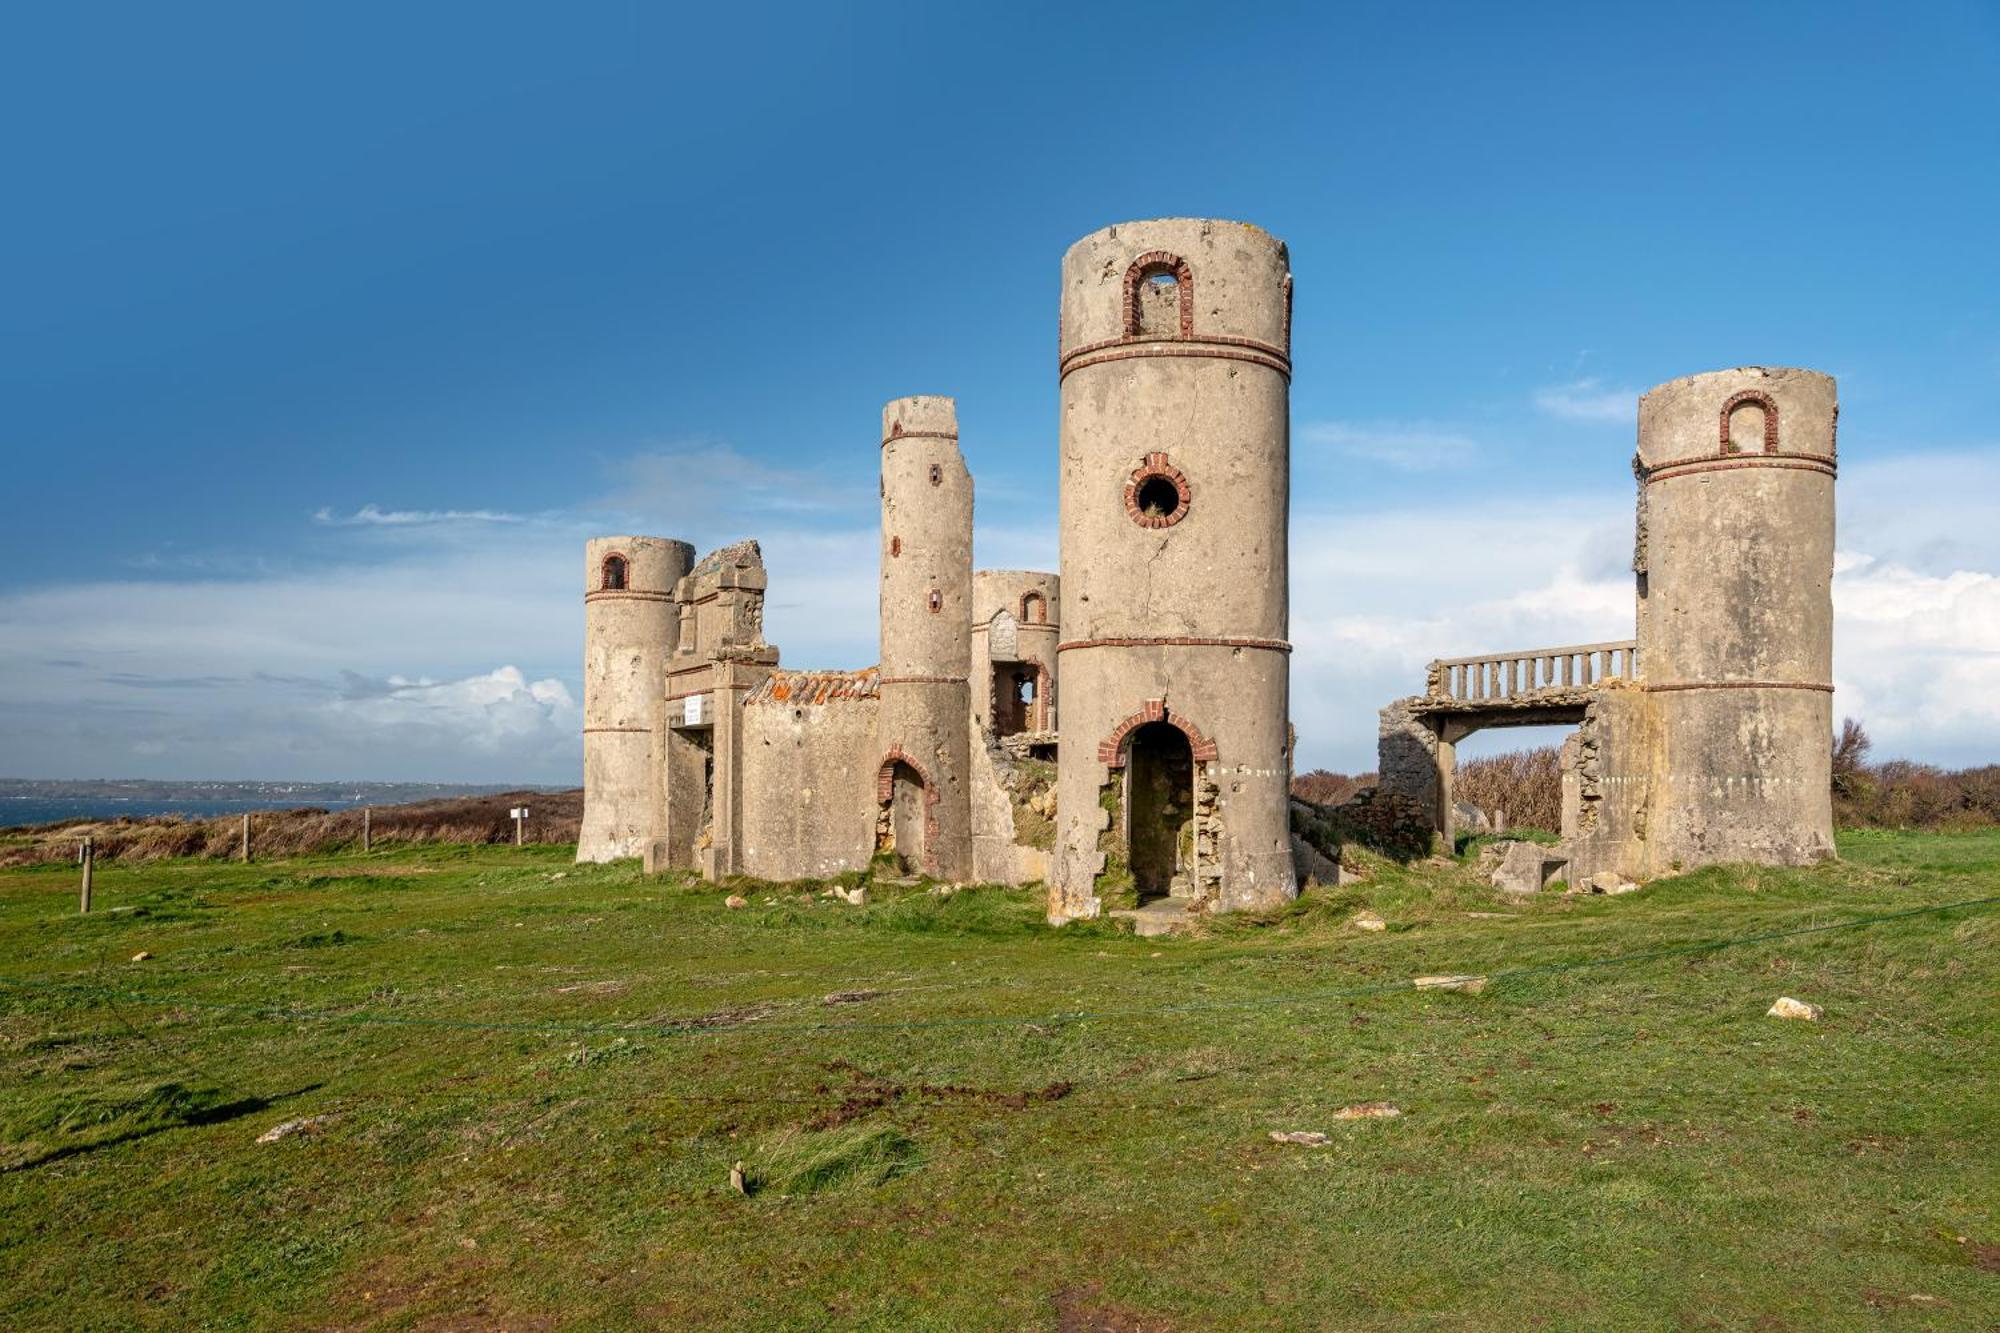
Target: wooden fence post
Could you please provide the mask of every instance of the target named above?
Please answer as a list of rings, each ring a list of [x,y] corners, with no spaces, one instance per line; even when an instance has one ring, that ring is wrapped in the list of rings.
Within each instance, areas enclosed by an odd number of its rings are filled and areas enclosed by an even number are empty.
[[[371,808],[364,806],[363,810],[362,849],[364,853],[371,852],[372,845]]]
[[[242,815],[241,832],[241,860],[246,864],[251,861],[250,817],[247,812]]]
[[[94,840],[88,836],[83,839],[81,853],[82,868],[80,898],[80,913],[89,914],[92,904],[94,858]]]

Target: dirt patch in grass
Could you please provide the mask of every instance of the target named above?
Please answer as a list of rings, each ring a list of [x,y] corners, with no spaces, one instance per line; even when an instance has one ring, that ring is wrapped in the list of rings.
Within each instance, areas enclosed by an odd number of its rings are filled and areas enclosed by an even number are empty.
[[[823,1131],[845,1125],[886,1107],[912,1101],[936,1104],[952,1101],[973,1102],[1010,1110],[1023,1110],[1033,1104],[1059,1101],[1073,1091],[1073,1083],[1057,1080],[1037,1089],[1012,1091],[954,1085],[904,1084],[885,1081],[841,1059],[823,1066],[830,1072],[849,1074],[851,1081],[849,1087],[837,1089],[824,1082],[815,1086],[814,1092],[820,1095],[841,1094],[840,1104],[807,1122],[806,1130]]]
[[[1102,1284],[1093,1282],[1062,1289],[1051,1296],[1059,1333],[1173,1333],[1173,1325],[1163,1318],[1147,1314],[1101,1299]]]
[[[524,1316],[499,1307],[491,1295],[492,1276],[488,1262],[468,1254],[452,1257],[436,1268],[415,1271],[412,1260],[399,1256],[380,1259],[355,1276],[332,1298],[337,1311],[319,1328],[344,1332],[389,1326],[421,1329],[429,1333],[471,1333],[475,1330],[508,1330],[512,1333],[534,1333],[559,1327],[554,1319],[543,1316]]]

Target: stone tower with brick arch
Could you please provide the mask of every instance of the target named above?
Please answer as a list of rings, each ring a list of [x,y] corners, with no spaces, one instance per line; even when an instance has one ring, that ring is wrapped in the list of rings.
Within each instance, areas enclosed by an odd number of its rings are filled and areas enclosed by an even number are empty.
[[[896,851],[910,868],[938,878],[963,881],[973,875],[969,786],[973,483],[959,448],[954,399],[916,395],[891,401],[884,407],[881,458],[882,522],[876,848]]]
[[[1830,777],[1837,394],[1833,378],[1810,370],[1751,367],[1682,377],[1652,389],[1640,399],[1637,471],[1640,487],[1636,550],[1638,659],[1645,700],[1642,736],[1603,749],[1612,786],[1644,791],[1642,823],[1633,830],[1644,855],[1633,870],[1650,875],[1722,860],[1801,865],[1833,855]]]
[[[1289,343],[1292,282],[1286,245],[1255,225],[1202,219],[1162,219],[1110,226],[1075,243],[1063,261],[1060,318],[1060,765],[1057,836],[1048,915],[1055,923],[1134,905],[1209,911],[1272,907],[1297,893],[1289,836],[1288,653]]]
[[[654,706],[663,692],[667,657],[673,650],[679,618],[673,589],[693,563],[694,548],[680,541],[646,535],[592,538],[586,545],[584,689],[584,810],[577,855],[578,862],[600,862],[641,855],[649,833],[652,782],[649,761]]]

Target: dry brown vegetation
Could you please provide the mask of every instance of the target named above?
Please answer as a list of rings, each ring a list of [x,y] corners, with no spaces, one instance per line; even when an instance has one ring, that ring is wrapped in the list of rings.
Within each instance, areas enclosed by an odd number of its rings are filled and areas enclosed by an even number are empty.
[[[2000,823],[2000,765],[1991,764],[1956,771],[1904,760],[1893,760],[1871,765],[1866,760],[1872,744],[1861,722],[1846,718],[1833,748],[1832,779],[1835,821],[1838,826],[1963,831]]]
[[[2000,824],[2000,764],[1952,770],[1906,760],[1867,762],[1872,743],[1860,721],[1846,719],[1833,745],[1832,784],[1836,827],[1966,831]],[[1507,826],[1559,831],[1561,800],[1559,748],[1548,745],[1463,761],[1456,770],[1455,798],[1490,813],[1504,812]],[[1373,774],[1351,777],[1316,769],[1293,780],[1292,795],[1322,806],[1340,805],[1376,780]]]
[[[579,789],[562,792],[523,791],[372,807],[369,814],[373,843],[377,847],[426,843],[481,844],[511,842],[515,833],[508,809],[525,804],[532,811],[523,831],[528,842],[576,843],[579,833],[583,794]],[[241,815],[198,819],[168,816],[103,821],[71,820],[7,830],[0,837],[0,866],[75,859],[77,844],[87,835],[94,840],[99,860],[139,861],[173,857],[224,859],[240,854]],[[336,811],[310,808],[253,812],[250,816],[253,856],[291,856],[359,848],[364,814],[359,808]]]
[[[1512,751],[1468,760],[1458,765],[1453,791],[1455,798],[1489,813],[1504,813],[1506,826],[1539,829],[1553,832],[1560,831],[1561,797],[1559,749],[1551,746]]]

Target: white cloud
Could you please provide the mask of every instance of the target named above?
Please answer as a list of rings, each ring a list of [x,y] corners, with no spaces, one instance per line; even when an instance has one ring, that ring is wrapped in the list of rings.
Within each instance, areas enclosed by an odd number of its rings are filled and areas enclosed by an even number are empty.
[[[1425,422],[1396,423],[1390,422],[1359,423],[1330,421],[1307,424],[1299,432],[1299,438],[1309,446],[1321,446],[1345,457],[1378,462],[1403,471],[1428,471],[1467,464],[1479,449],[1472,437],[1449,427]],[[1311,461],[1309,454],[1300,461]]]
[[[330,526],[374,526],[403,527],[472,522],[489,523],[519,523],[527,520],[521,515],[489,510],[384,510],[371,503],[363,506],[350,515],[335,515],[329,507],[320,507],[312,516],[315,523]]]
[[[450,682],[390,677],[380,689],[330,700],[319,707],[329,724],[363,733],[373,731],[402,747],[465,752],[482,757],[557,749],[571,745],[580,733],[582,711],[566,685],[554,677],[531,682],[512,665]]]
[[[1537,390],[1533,397],[1535,407],[1544,413],[1568,420],[1595,422],[1630,422],[1635,420],[1638,391],[1620,388],[1605,388],[1601,378],[1587,377]]]
[[[1507,501],[1468,511],[1404,509],[1350,516],[1306,509],[1295,515],[1292,537],[1293,710],[1304,764],[1357,770],[1373,767],[1375,710],[1392,698],[1418,691],[1431,658],[1632,637],[1634,585],[1621,563],[1631,541],[1631,495],[1621,490]],[[1834,582],[1836,715],[1863,718],[1882,758],[1907,757],[1957,766],[2000,761],[2000,485],[2000,460],[1983,456],[1905,455],[1848,465],[1839,484],[1841,543]],[[1931,508],[1912,513],[1908,507],[1919,494]],[[1879,542],[1887,556],[1857,544]],[[1506,748],[1505,732],[1488,743]]]

